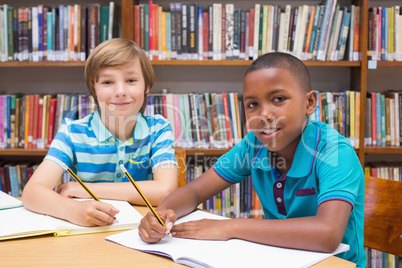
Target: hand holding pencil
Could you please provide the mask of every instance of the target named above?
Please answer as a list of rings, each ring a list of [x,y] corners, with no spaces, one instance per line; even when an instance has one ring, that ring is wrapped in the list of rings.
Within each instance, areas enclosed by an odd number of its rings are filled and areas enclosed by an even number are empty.
[[[70,176],[74,178],[75,180],[93,199],[102,204],[96,205],[96,210],[108,215],[109,216],[113,217],[114,220],[117,221],[115,216],[114,215],[119,212],[113,206],[112,208],[112,212],[110,211],[109,204],[101,202],[99,199],[85,184],[68,166],[63,163],[62,165],[65,170],[70,174]],[[97,219],[99,220],[95,221],[99,223],[96,225],[104,225],[102,222],[105,220]],[[108,208],[104,208],[104,204],[107,204]],[[97,216],[100,217],[105,218],[101,215]],[[109,223],[111,222],[107,222],[105,223]],[[113,215],[109,214],[112,213]]]
[[[160,224],[165,227],[166,227],[165,223],[162,220],[148,200],[142,192],[141,190],[126,169],[122,163],[120,166],[121,169],[132,184],[135,188],[141,197],[153,214],[157,219]],[[170,232],[170,230],[168,234],[170,236],[172,236]]]

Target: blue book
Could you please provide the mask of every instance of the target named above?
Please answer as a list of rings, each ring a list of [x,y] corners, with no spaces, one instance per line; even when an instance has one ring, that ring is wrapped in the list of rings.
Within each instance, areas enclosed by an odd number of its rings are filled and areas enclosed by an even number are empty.
[[[17,167],[15,166],[10,166],[12,165],[8,166],[9,171],[9,175],[11,190],[11,196],[16,197],[20,197],[20,187],[18,178]]]
[[[376,129],[377,145],[380,146],[381,146],[382,141],[381,124],[381,96],[380,92],[375,94],[376,98]]]
[[[172,33],[171,28],[172,30],[171,23],[171,14],[170,12],[166,12],[166,59],[169,60],[172,58]]]
[[[5,147],[10,148],[11,146],[11,110],[11,96],[9,95],[6,96],[6,102],[4,103],[7,103],[6,114],[7,117],[5,122],[6,122],[5,126],[7,126],[7,130],[5,134],[5,138],[6,136],[7,146]]]
[[[348,8],[344,7],[343,19],[342,20],[339,38],[336,51],[336,60],[344,60],[346,45],[347,40],[350,26],[351,16],[350,12],[348,12]]]
[[[308,59],[311,59],[312,57],[313,50],[316,36],[317,35],[317,31],[319,18],[320,9],[323,8],[319,5],[316,5],[315,13],[314,15],[313,26],[310,39],[309,52],[308,50],[309,56],[308,54]]]
[[[327,32],[330,27],[331,16],[332,8],[333,1],[337,1],[335,0],[326,0],[325,7],[322,24],[321,27],[321,31],[318,46],[317,60],[324,60],[325,58],[324,48],[327,36]]]
[[[62,59],[61,55],[63,54],[65,48],[64,47],[64,23],[65,9],[63,5],[60,5],[59,8],[59,30],[58,28],[59,34],[59,51],[57,52],[59,55],[59,60],[63,60]]]
[[[44,56],[43,52],[44,48],[43,44],[44,38],[43,19],[44,21],[43,14],[43,5],[39,5],[38,8],[38,30],[39,34],[38,47],[38,51],[39,61],[43,61],[43,56]]]
[[[383,8],[381,11],[381,61],[386,60],[386,52],[385,54],[386,43],[385,43],[387,38],[386,38],[385,34],[388,32],[388,28],[384,28],[386,27],[385,22],[386,21],[385,14],[386,11],[384,10],[387,8]]]
[[[388,32],[389,28],[389,8],[384,8],[383,11],[384,11],[383,16],[385,25],[383,26],[385,27],[384,30],[384,49],[384,60],[388,60],[388,40],[389,36]]]
[[[385,146],[386,144],[386,134],[385,117],[385,97],[382,93],[380,97],[381,103],[381,146]],[[378,145],[380,145],[379,143]]]
[[[53,61],[53,51],[52,53],[53,47],[53,14],[52,12],[48,12],[47,15],[47,57],[48,61]]]

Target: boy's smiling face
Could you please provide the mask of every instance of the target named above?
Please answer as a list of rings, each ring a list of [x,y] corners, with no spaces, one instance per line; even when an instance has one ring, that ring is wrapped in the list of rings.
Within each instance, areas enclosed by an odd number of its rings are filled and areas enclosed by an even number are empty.
[[[100,70],[98,80],[94,86],[102,117],[102,122],[108,121],[113,117],[121,117],[121,119],[115,118],[116,122],[119,120],[125,120],[127,117],[135,115],[139,112],[144,102],[144,94],[147,90],[145,88],[145,83],[138,57],[132,64],[119,67],[107,68]]]
[[[315,110],[316,98],[316,93],[313,91],[308,92],[300,86],[297,81],[287,69],[269,68],[254,71],[247,74],[244,79],[243,90],[244,106],[247,119],[250,127],[256,136],[266,147],[270,151],[275,152],[286,159],[292,159],[305,126],[308,115],[312,114]]]

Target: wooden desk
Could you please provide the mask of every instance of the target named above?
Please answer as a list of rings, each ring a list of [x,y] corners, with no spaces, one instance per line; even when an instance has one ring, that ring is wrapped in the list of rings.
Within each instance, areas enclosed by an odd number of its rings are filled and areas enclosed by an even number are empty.
[[[114,267],[173,267],[185,267],[175,263],[171,259],[152,254],[145,253],[124,247],[104,240],[104,238],[117,232],[102,233],[62,237],[57,238],[51,235],[42,236],[4,241],[0,241],[0,267]],[[314,268],[325,267],[342,267],[351,268],[356,266],[354,264],[336,257],[331,257],[313,266]],[[143,215],[149,210],[145,207],[135,207]]]

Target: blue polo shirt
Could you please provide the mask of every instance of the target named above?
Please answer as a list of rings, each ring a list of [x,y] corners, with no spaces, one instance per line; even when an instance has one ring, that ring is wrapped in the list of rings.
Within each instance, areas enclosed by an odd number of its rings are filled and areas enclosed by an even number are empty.
[[[360,267],[366,267],[366,257],[363,245],[364,205],[365,183],[363,171],[354,149],[347,140],[336,131],[325,124],[320,122],[309,120],[296,150],[291,168],[281,176],[273,167],[275,163],[272,163],[268,149],[257,139],[253,132],[249,132],[240,143],[227,153],[219,158],[213,168],[219,176],[231,183],[236,183],[251,175],[253,186],[262,204],[266,219],[280,219],[312,216],[316,215],[318,206],[324,202],[332,200],[341,200],[352,205],[352,210],[342,242],[350,246],[350,250],[337,256],[355,263]]]
[[[61,165],[64,163],[72,169],[83,182],[127,182],[128,180],[120,168],[120,164],[124,164],[125,167],[135,180],[140,181],[153,179],[153,171],[161,165],[170,164],[177,164],[174,152],[172,128],[168,120],[159,115],[151,116],[143,116],[140,112],[138,115],[132,138],[124,142],[120,141],[110,133],[101,120],[98,110],[82,119],[76,120],[65,118],[60,128],[52,142],[45,159],[51,160]]]

